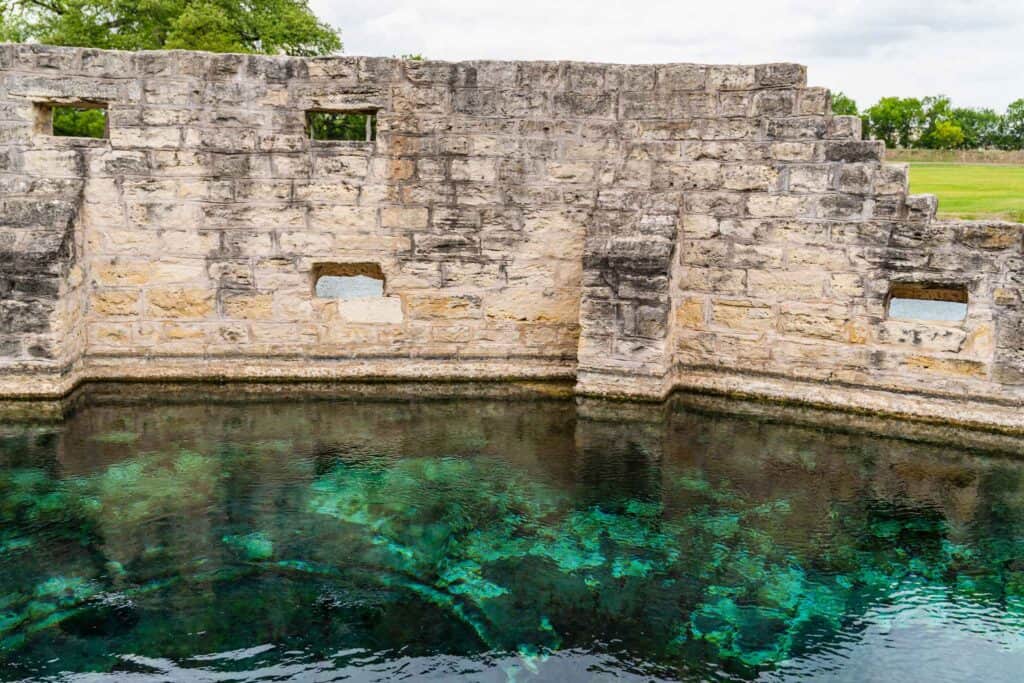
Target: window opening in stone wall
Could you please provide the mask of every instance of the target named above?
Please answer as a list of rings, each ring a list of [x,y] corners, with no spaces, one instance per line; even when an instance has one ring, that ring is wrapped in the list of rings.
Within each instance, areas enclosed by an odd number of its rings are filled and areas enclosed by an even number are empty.
[[[104,105],[96,104],[82,104],[66,105],[50,104],[37,104],[37,115],[41,132],[55,136],[62,137],[90,138],[101,139],[108,137],[108,111]]]
[[[937,285],[910,283],[895,283],[890,289],[887,309],[889,318],[912,320],[943,321],[958,322],[966,319],[968,306],[968,296],[966,287],[959,285]]]
[[[384,297],[384,275],[378,263],[324,263],[314,265],[314,292],[316,297],[347,300]]]
[[[307,128],[311,139],[317,141],[371,142],[377,139],[377,115],[375,111],[308,111],[307,116]]]

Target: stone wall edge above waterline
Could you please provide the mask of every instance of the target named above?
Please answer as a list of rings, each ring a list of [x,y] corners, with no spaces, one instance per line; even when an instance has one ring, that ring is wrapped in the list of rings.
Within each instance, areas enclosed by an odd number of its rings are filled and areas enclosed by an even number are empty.
[[[184,52],[126,52],[6,44],[0,55],[0,397],[58,397],[91,380],[319,381],[573,379],[578,394],[662,401],[675,387],[1024,430],[1024,226],[1008,223],[935,221],[935,197],[908,195],[908,167],[883,164],[883,145],[861,140],[859,119],[832,115],[828,90],[809,86],[801,65],[617,65],[568,62],[442,62],[356,57],[312,59]],[[376,116],[375,139],[344,142],[311,140],[310,112],[356,112]],[[897,290],[968,304],[962,321],[906,320],[889,315],[889,301]],[[106,109],[106,138],[55,137],[47,119],[55,107],[78,105]],[[325,298],[316,283],[324,276],[375,278],[379,292],[366,299]]]

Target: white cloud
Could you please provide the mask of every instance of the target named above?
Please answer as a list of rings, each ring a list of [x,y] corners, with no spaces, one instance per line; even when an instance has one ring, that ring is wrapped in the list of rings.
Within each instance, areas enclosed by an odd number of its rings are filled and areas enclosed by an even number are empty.
[[[767,61],[797,61],[809,65],[811,83],[847,92],[865,106],[886,95],[921,96],[944,92],[960,105],[1003,108],[1011,101],[1024,96],[1024,4],[1017,0],[908,0],[898,3],[876,0],[838,2],[799,0],[740,2],[733,0],[587,0],[501,0],[380,0],[358,3],[311,0],[312,7],[322,18],[342,28],[348,54],[387,55],[422,53],[432,59],[571,59],[613,62],[700,62],[753,63]]]

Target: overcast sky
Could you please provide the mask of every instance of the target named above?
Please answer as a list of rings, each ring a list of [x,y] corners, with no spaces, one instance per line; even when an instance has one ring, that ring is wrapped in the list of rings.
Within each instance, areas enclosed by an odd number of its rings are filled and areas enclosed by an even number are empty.
[[[432,59],[561,59],[637,63],[686,62],[746,63],[796,61],[809,65],[809,83],[848,93],[863,107],[886,95],[920,96],[945,92],[960,106],[990,106],[1002,111],[1009,102],[1024,96],[1024,0],[771,0],[755,2],[730,0],[376,0],[358,1],[310,0],[318,16],[342,29],[347,55],[394,55],[419,52]]]

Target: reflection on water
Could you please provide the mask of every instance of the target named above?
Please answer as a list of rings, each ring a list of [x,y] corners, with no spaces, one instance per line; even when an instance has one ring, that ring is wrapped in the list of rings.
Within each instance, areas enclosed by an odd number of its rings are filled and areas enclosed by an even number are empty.
[[[961,680],[1016,681],[1024,667],[1024,462],[1013,439],[977,438],[987,451],[971,447],[972,437],[917,441],[695,409],[682,398],[664,407],[537,400],[190,402],[178,403],[86,401],[64,422],[46,425],[10,424],[0,428],[0,680],[138,681],[361,680],[432,677],[474,680]]]

